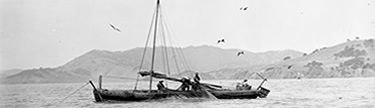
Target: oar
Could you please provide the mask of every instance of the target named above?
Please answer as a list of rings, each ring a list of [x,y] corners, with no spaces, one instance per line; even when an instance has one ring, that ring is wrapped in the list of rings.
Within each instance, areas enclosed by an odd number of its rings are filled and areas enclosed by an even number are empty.
[[[263,79],[263,80],[260,85],[259,85],[257,89],[258,89],[262,86],[265,81],[267,81],[267,78],[264,77],[258,73],[256,73],[257,75]]]

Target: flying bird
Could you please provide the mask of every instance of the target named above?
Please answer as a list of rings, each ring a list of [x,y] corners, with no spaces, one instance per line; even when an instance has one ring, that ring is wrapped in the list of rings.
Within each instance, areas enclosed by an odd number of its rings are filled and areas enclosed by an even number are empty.
[[[225,43],[225,40],[224,39],[220,39],[217,41],[217,45],[218,44],[221,42]]]
[[[291,69],[291,67],[294,65],[290,65],[286,68]]]
[[[265,72],[275,69],[275,67],[271,67],[266,69],[265,68]]]
[[[111,24],[109,24],[112,29],[116,31],[121,32],[121,30],[113,25]]]
[[[242,54],[243,56],[244,52],[245,51],[241,51],[237,53],[237,56],[240,56]]]
[[[240,10],[242,10],[246,11],[248,7],[241,7]]]

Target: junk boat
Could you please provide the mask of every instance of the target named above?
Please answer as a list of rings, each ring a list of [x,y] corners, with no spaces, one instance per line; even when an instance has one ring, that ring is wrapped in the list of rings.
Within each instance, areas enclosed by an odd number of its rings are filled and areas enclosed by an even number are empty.
[[[155,54],[155,40],[157,32],[158,18],[160,17],[159,13],[160,7],[160,2],[161,1],[157,0],[156,5],[155,15],[153,20],[151,26],[154,25],[154,37],[152,50],[151,67],[149,71],[141,71],[137,73],[141,76],[148,76],[150,80],[150,86],[148,90],[136,90],[136,86],[134,89],[122,90],[110,90],[102,88],[102,76],[99,76],[99,88],[95,87],[92,81],[89,81],[93,88],[93,92],[94,96],[96,102],[115,101],[140,101],[154,99],[158,99],[172,97],[200,98],[217,99],[246,99],[265,98],[269,93],[271,91],[261,86],[267,79],[260,76],[264,79],[259,86],[255,89],[247,90],[237,90],[223,89],[220,85],[205,83],[199,83],[195,85],[201,89],[197,90],[190,90],[186,91],[180,90],[174,90],[170,89],[162,91],[158,90],[153,90],[152,87],[153,78],[162,79],[183,83],[184,82],[183,78],[178,78],[170,77],[166,75],[161,73],[155,72],[154,66]],[[137,80],[138,82],[138,77]],[[195,82],[190,82],[193,83]]]
[[[237,90],[223,89],[220,85],[205,83],[198,83],[202,90],[193,90],[187,91],[175,90],[169,89],[164,91],[156,90],[112,90],[102,89],[99,85],[99,88],[95,88],[95,85],[90,81],[91,84],[94,88],[93,92],[96,102],[111,101],[138,101],[154,99],[159,99],[171,97],[197,98],[220,99],[247,99],[266,98],[269,93],[271,91],[261,86],[268,79],[264,78],[260,85],[256,89],[244,90]],[[154,78],[162,79],[179,82],[184,83],[183,78],[179,79],[180,78],[169,77],[164,74],[154,72],[143,71],[138,73],[142,76],[150,76],[150,75]],[[101,82],[98,83],[101,85]]]

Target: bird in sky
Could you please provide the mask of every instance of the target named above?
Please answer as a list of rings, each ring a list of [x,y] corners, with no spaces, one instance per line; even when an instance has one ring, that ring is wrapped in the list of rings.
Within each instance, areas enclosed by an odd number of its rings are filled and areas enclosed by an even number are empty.
[[[290,65],[286,68],[291,69],[291,67],[294,65]]]
[[[265,69],[265,72],[268,71],[275,69],[275,67],[272,67]]]
[[[217,44],[222,43],[220,42],[225,43],[225,40],[223,39],[219,39],[217,42]]]
[[[109,24],[112,29],[116,31],[121,32],[121,30],[113,25],[111,24]]]
[[[242,54],[243,56],[244,52],[245,51],[241,51],[237,53],[237,56],[240,56]]]
[[[242,10],[246,11],[248,7],[241,7],[240,10]]]

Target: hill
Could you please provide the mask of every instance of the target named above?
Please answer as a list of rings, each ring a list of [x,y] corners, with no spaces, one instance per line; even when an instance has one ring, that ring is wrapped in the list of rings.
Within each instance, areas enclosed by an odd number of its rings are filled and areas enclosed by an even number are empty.
[[[254,72],[260,72],[267,77],[272,78],[316,78],[351,77],[375,77],[375,44],[374,39],[367,39],[365,40],[357,40],[345,42],[331,47],[326,47],[320,48],[304,56],[299,57],[292,59],[285,60],[281,61],[271,64],[260,66],[256,68],[248,68],[246,73],[237,73],[237,76],[246,76],[244,77],[235,77],[238,78],[255,78]],[[236,69],[233,69],[229,71],[236,71]],[[218,70],[219,72],[224,70]]]
[[[349,41],[333,46],[320,48],[310,53],[302,53],[294,50],[272,51],[257,53],[236,49],[223,49],[207,45],[199,46],[190,46],[185,48],[165,47],[160,46],[156,48],[159,52],[156,51],[155,70],[161,72],[167,72],[170,76],[180,77],[191,76],[198,71],[203,79],[235,79],[258,78],[255,73],[258,72],[269,78],[322,78],[345,77],[375,77],[375,43],[373,39],[360,40]],[[143,51],[146,51],[144,61],[151,61],[151,48],[135,48],[130,50],[113,52],[101,50],[93,50],[84,54],[61,66],[54,68],[47,68],[31,69],[15,72],[0,79],[2,83],[51,83],[74,82],[83,82],[89,79],[97,79],[99,75],[113,76],[117,76],[136,79],[136,73],[140,70],[149,70],[151,62],[141,62],[142,58]],[[243,51],[245,54],[237,56],[238,51]],[[169,64],[169,67],[165,67],[165,64]],[[165,61],[163,58],[169,58]],[[141,63],[144,65],[140,66]]]
[[[63,82],[86,81],[89,79],[97,79],[99,75],[116,76],[131,78],[135,78],[139,69],[144,70],[149,70],[151,63],[151,48],[135,48],[130,50],[113,52],[101,50],[93,50],[86,53],[61,66],[54,68],[49,68],[29,69],[2,79],[1,83],[48,83]],[[208,72],[214,70],[228,68],[238,68],[246,66],[251,66],[255,65],[268,64],[283,60],[287,56],[294,58],[302,56],[301,52],[290,50],[274,51],[259,53],[255,53],[238,49],[223,49],[211,46],[204,45],[195,47],[191,46],[185,48],[167,47],[157,47],[155,65],[154,69],[157,71],[167,72],[169,70],[171,74],[182,75],[188,71],[194,71],[202,73]],[[207,74],[207,79],[221,79],[220,77]],[[142,54],[145,49],[146,51],[144,60],[149,62],[143,62],[141,67]],[[244,54],[237,56],[238,51],[244,51]],[[165,67],[165,64],[169,64],[169,67]],[[163,58],[168,58],[168,60],[164,60]]]
[[[5,78],[5,77],[13,75],[19,73],[23,71],[22,69],[11,69],[7,70],[1,70],[0,73],[0,78]]]

